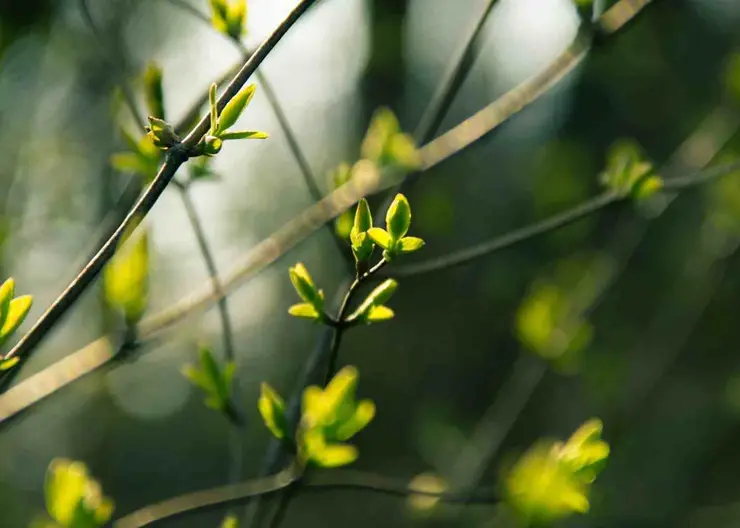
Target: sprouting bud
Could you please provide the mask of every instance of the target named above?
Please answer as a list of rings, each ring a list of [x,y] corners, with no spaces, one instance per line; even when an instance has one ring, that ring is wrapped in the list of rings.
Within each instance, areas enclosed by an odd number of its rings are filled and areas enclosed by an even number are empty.
[[[149,115],[148,119],[150,124],[147,128],[146,126],[147,135],[155,146],[162,149],[168,149],[181,142],[180,139],[170,124],[163,120]]]

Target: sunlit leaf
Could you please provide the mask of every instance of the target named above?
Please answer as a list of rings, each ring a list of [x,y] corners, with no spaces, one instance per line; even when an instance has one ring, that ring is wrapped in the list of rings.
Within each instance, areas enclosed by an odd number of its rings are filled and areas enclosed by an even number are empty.
[[[410,228],[411,218],[411,210],[408,201],[404,195],[399,193],[395,197],[386,214],[386,229],[393,240],[399,240],[404,237]]]
[[[406,236],[400,240],[397,247],[399,252],[403,254],[410,253],[418,250],[422,248],[425,244],[424,240],[420,238],[416,237]]]
[[[110,519],[115,509],[112,500],[103,495],[99,483],[90,477],[84,464],[65,459],[54,459],[50,465],[46,475],[45,486],[45,495],[47,511],[52,519],[64,528],[94,528],[105,525]]]
[[[393,245],[393,241],[391,236],[388,232],[381,228],[373,227],[367,231],[368,235],[378,246],[384,249],[390,249]]]
[[[0,331],[0,343],[4,342],[24,321],[32,305],[33,296],[27,295],[23,295],[15,298],[11,300],[8,306],[7,313]]]
[[[309,303],[300,303],[291,306],[288,310],[289,314],[296,317],[306,318],[314,320],[321,318],[321,313],[319,313],[313,305]]]
[[[237,93],[226,105],[219,116],[218,122],[218,126],[214,135],[219,135],[227,130],[234,125],[244,110],[251,100],[255,92],[256,88],[256,84],[250,84]]]

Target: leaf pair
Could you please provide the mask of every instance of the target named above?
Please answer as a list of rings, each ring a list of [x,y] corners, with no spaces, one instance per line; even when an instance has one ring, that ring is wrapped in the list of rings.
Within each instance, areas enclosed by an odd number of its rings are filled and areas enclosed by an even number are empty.
[[[600,439],[602,425],[599,419],[592,419],[581,426],[566,443],[542,441],[530,448],[515,464],[504,479],[507,501],[528,524],[548,524],[576,513],[586,513],[589,509],[589,487],[604,465],[609,453],[609,445]]]
[[[244,32],[247,14],[247,7],[246,0],[210,0],[211,14],[212,23],[215,29],[224,34],[238,41]]]
[[[32,296],[26,295],[15,297],[15,284],[13,279],[9,278],[0,287],[0,346],[12,335],[23,322],[31,307],[32,303]],[[19,362],[18,356],[10,359],[0,359],[0,371],[8,370]]]
[[[388,320],[394,317],[394,313],[392,309],[384,305],[396,291],[398,284],[394,279],[387,279],[374,289],[347,320],[347,323],[362,322],[369,324]]]
[[[386,260],[390,261],[400,255],[410,253],[421,249],[425,244],[422,238],[406,236],[411,224],[411,210],[408,201],[404,195],[397,194],[386,214],[386,229],[374,227],[367,230],[367,234],[373,242],[383,249],[383,256]]]
[[[339,371],[323,390],[317,386],[309,386],[304,390],[302,402],[302,418],[296,435],[298,452],[303,461],[323,467],[337,467],[351,463],[357,458],[358,452],[355,446],[344,443],[368,425],[375,415],[375,404],[369,400],[356,401],[355,397],[358,380],[358,372],[354,367],[348,366]],[[274,436],[280,439],[284,439],[290,436],[285,417],[285,405],[283,400],[275,390],[267,384],[263,382],[258,407],[265,424]]]
[[[265,139],[269,136],[265,132],[253,131],[247,131],[227,132],[236,122],[253,98],[256,88],[255,84],[248,85],[235,95],[219,114],[217,102],[217,86],[214,82],[209,89],[210,119],[210,129],[203,141],[201,149],[203,154],[210,156],[217,154],[222,148],[223,141],[228,140],[251,139]]]
[[[322,321],[326,319],[324,308],[324,294],[322,290],[317,289],[306,267],[301,263],[297,263],[295,266],[289,269],[289,276],[294,287],[299,296],[304,302],[297,304],[291,306],[288,311],[291,316],[306,318],[318,321]]]
[[[232,401],[232,384],[236,366],[233,361],[227,362],[222,369],[208,347],[201,347],[199,354],[199,365],[190,364],[183,367],[182,374],[194,384],[202,389],[206,395],[205,404],[209,407],[223,413],[233,421],[238,421]]]
[[[605,169],[600,175],[600,181],[605,187],[620,197],[631,197],[635,199],[644,199],[654,194],[663,187],[663,181],[654,171],[653,165],[644,158],[638,145],[631,141],[621,141],[612,146],[607,155],[607,165]]]
[[[98,482],[89,476],[86,466],[82,463],[65,459],[55,459],[51,463],[47,471],[45,483],[45,496],[47,512],[57,525],[66,528],[96,528],[107,524],[111,517],[114,509],[114,505],[111,499],[104,496]]]

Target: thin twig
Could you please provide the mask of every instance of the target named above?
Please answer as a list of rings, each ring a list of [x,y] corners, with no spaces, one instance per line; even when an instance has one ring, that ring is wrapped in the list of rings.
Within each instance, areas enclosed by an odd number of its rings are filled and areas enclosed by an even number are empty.
[[[175,174],[177,170],[188,158],[188,154],[198,143],[207,132],[210,125],[210,116],[206,115],[185,138],[182,143],[168,150],[165,161],[155,178],[114,233],[56,300],[50,306],[33,326],[6,355],[6,359],[17,357],[24,359],[42,340],[93,281],[113,255],[117,244],[124,232],[147,214],[156,202]],[[289,29],[317,0],[302,0],[286,18],[255,52],[238,73],[218,100],[219,112],[236,95],[252,74],[277,44]],[[21,370],[22,363],[9,371],[13,377]]]
[[[285,489],[297,480],[299,474],[294,467],[290,466],[278,474],[237,484],[203,490],[183,495],[140,509],[113,522],[113,528],[140,528],[179,518],[185,515],[222,507],[226,505],[245,503],[254,498],[273,494]],[[334,470],[325,472],[316,472],[312,480],[305,482],[301,489],[301,493],[358,490],[399,497],[406,497],[415,495],[438,498],[442,502],[456,503],[497,504],[499,500],[496,491],[492,488],[480,488],[471,492],[450,491],[440,492],[409,486],[407,479],[389,477],[366,472],[341,470]]]

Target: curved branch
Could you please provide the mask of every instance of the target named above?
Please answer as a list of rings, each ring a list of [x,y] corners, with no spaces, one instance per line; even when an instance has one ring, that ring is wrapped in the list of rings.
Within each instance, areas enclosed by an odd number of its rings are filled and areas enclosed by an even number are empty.
[[[229,505],[246,503],[252,499],[273,494],[283,490],[295,482],[300,476],[299,470],[294,466],[290,466],[278,474],[237,484],[202,490],[175,497],[153,505],[144,507],[113,522],[113,528],[141,528],[177,518],[190,514]],[[438,498],[442,502],[457,503],[497,504],[499,500],[494,489],[489,487],[482,487],[465,493],[450,491],[441,492],[431,491],[410,486],[407,479],[389,477],[367,472],[342,470],[333,470],[315,473],[315,477],[300,488],[301,493],[356,490],[401,497],[415,495]]]

